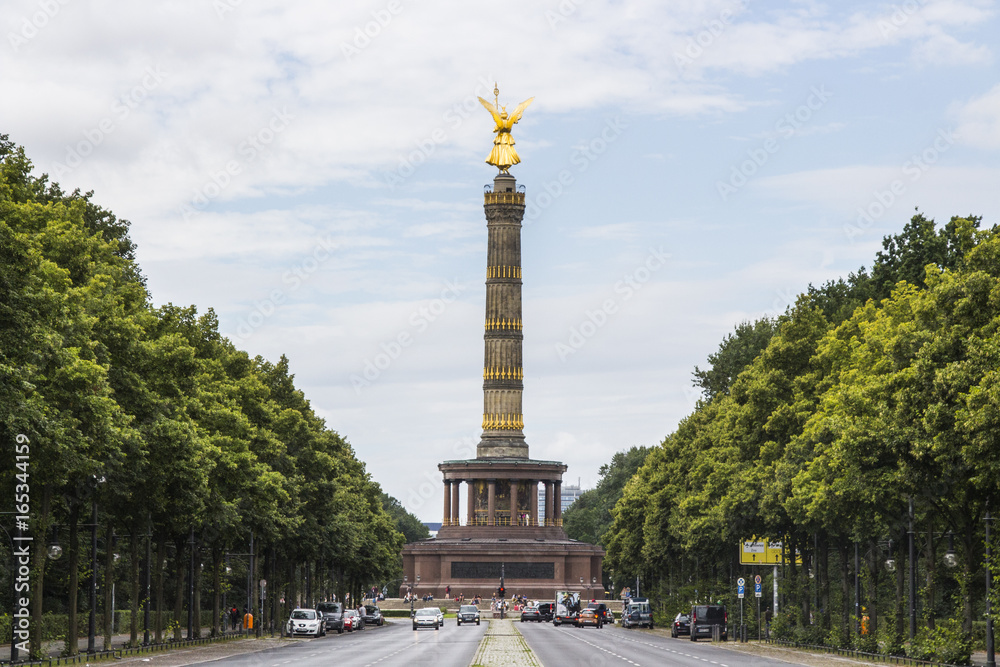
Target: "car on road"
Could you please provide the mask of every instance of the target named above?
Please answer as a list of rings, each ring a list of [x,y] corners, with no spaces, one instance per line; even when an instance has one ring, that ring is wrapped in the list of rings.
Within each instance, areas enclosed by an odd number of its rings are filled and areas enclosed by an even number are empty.
[[[416,609],[412,623],[414,631],[424,627],[432,627],[436,630],[440,629],[441,624],[438,619],[439,609],[432,607]]]
[[[520,621],[523,622],[531,621],[542,622],[543,618],[537,605],[530,605],[522,609]]]
[[[690,616],[680,611],[676,616],[671,625],[671,636],[675,638],[679,637],[681,635],[691,635]]]
[[[325,621],[317,611],[313,609],[307,609],[297,608],[291,612],[287,626],[288,636],[310,635],[316,637],[324,636],[326,633]]]
[[[713,634],[713,626],[720,626],[720,639],[728,640],[727,630],[728,616],[724,605],[692,605],[690,628],[690,641],[697,641],[699,637],[706,637],[711,638]]]
[[[543,622],[550,622],[554,619],[555,604],[551,602],[538,602],[536,605]]]
[[[343,609],[341,603],[333,602],[319,602],[316,608],[317,612],[321,614],[325,623],[325,629],[328,631],[335,630],[340,634],[344,633],[343,614]]]
[[[364,619],[359,615],[357,610],[353,609],[344,610],[343,621],[344,629],[350,632],[357,630],[362,630],[365,628]]]
[[[599,613],[596,609],[588,607],[579,612],[575,625],[579,627],[591,626],[600,629],[603,624],[603,620]]]
[[[632,598],[622,613],[622,625],[624,628],[641,627],[647,627],[653,629],[654,625],[652,614],[648,599],[644,598]]]
[[[457,624],[460,625],[464,622],[468,624],[473,622],[477,625],[480,625],[481,619],[480,613],[478,607],[475,605],[461,605],[456,617],[457,617]]]
[[[602,624],[615,624],[613,612],[609,609],[605,603],[590,602],[587,607],[596,611],[601,620]]]
[[[362,617],[365,625],[380,626],[384,625],[384,619],[378,606],[374,605],[364,605],[364,614]]]

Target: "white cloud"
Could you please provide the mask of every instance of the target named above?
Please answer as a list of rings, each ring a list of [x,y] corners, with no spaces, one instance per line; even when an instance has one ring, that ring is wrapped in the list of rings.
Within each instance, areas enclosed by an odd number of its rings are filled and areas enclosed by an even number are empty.
[[[957,134],[962,142],[968,145],[988,149],[1000,149],[1000,83],[983,95],[972,99],[964,104],[955,106],[952,111],[958,122]]]

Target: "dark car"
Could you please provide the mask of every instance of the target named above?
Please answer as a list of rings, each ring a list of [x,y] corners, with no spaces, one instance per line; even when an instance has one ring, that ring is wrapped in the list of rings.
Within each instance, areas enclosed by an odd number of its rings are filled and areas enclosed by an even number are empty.
[[[365,625],[380,626],[384,625],[384,619],[378,606],[374,605],[364,605],[364,614],[362,617]]]
[[[335,630],[340,634],[344,633],[343,614],[343,609],[341,603],[333,602],[322,602],[317,604],[316,608],[317,612],[323,615],[326,631]]]
[[[671,636],[676,638],[680,635],[691,635],[690,624],[690,616],[682,612],[677,614],[671,626]]]
[[[605,603],[600,603],[592,602],[588,604],[588,608],[596,611],[601,620],[601,624],[614,624],[614,617],[613,612],[609,609]]]
[[[542,622],[543,619],[538,607],[534,605],[530,605],[522,609],[520,621],[523,622],[531,621]]]
[[[690,625],[690,641],[696,641],[700,637],[713,637],[713,626],[720,626],[720,639],[727,640],[727,629],[728,615],[725,607],[721,605],[694,605],[691,612]]]
[[[553,620],[555,612],[555,604],[551,602],[539,602],[534,605],[537,609],[541,622],[550,622]]]
[[[467,605],[463,604],[456,615],[457,625],[461,625],[463,623],[475,623],[476,625],[480,625],[481,619],[479,610],[476,605]]]

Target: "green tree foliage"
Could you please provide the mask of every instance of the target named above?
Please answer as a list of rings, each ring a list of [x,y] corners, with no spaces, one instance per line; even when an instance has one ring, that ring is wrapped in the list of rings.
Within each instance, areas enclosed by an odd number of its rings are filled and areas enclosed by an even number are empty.
[[[983,554],[983,517],[989,499],[1000,497],[1000,336],[1000,233],[979,230],[979,218],[953,218],[941,229],[917,213],[900,235],[887,238],[869,276],[863,269],[848,279],[809,289],[779,320],[761,350],[740,367],[724,358],[746,359],[754,331],[744,323],[709,361],[718,365],[723,382],[713,383],[712,371],[695,373],[708,398],[654,450],[624,488],[605,539],[608,566],[619,581],[638,576],[661,582],[657,591],[664,599],[691,602],[695,591],[731,591],[739,542],[757,535],[782,540],[786,548],[798,550],[804,567],[791,562],[782,576],[784,611],[778,629],[793,636],[851,644],[854,582],[853,550],[858,543],[865,602],[874,627],[881,617],[896,620],[885,644],[899,646],[903,623],[903,581],[885,575],[881,562],[890,538],[898,544],[906,537],[909,504],[913,504],[922,583],[918,605],[929,629],[938,617],[952,616],[969,634],[985,600],[979,581]],[[958,565],[953,571],[941,567],[945,533],[953,536]],[[816,627],[809,624],[814,599],[820,606]]]
[[[696,365],[693,375],[695,380],[694,384],[701,388],[706,399],[710,400],[718,396],[727,394],[732,383],[743,369],[747,367],[765,348],[777,329],[777,322],[771,318],[765,317],[752,322],[746,321],[736,326],[734,333],[727,334],[719,346],[719,350],[708,357],[709,366],[708,370],[701,370]]]
[[[394,522],[397,530],[404,535],[406,543],[410,543],[429,538],[430,533],[427,527],[414,515],[405,509],[397,499],[383,492],[381,496],[382,506]]]
[[[128,233],[129,224],[92,202],[92,193],[66,193],[44,176],[34,177],[25,152],[0,134],[0,442],[12,443],[18,433],[31,438],[32,530],[41,545],[51,525],[68,545],[69,558],[49,565],[39,547],[33,564],[33,627],[41,628],[47,569],[55,569],[53,585],[66,586],[70,627],[75,628],[81,564],[78,525],[88,523],[92,500],[100,507],[99,524],[136,541],[149,533],[164,558],[169,554],[176,590],[181,591],[188,549],[197,549],[208,566],[207,584],[219,598],[224,554],[245,552],[252,534],[256,561],[252,582],[267,575],[290,605],[299,579],[310,580],[312,598],[331,595],[334,589],[383,582],[397,575],[403,536],[397,520],[382,503],[382,493],[348,443],[318,418],[294,383],[286,357],[275,363],[246,355],[219,333],[215,312],[197,313],[193,307],[152,306]],[[12,498],[15,466],[11,447],[0,451],[0,491]],[[141,550],[134,543],[127,551],[136,559]],[[185,597],[176,595],[176,609],[183,609]],[[31,647],[41,649],[37,633]]]
[[[611,511],[622,495],[626,484],[643,463],[651,448],[639,446],[634,446],[628,450],[615,453],[610,463],[602,465],[599,471],[600,478],[595,489],[585,491],[562,515],[564,528],[569,538],[604,546],[603,536],[611,524],[612,518]]]

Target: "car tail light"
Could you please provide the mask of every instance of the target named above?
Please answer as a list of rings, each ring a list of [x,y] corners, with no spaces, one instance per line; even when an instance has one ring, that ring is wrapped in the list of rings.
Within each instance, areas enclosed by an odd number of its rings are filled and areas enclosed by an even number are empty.
[[[724,624],[728,624],[728,611],[727,611],[725,612],[724,613]]]

